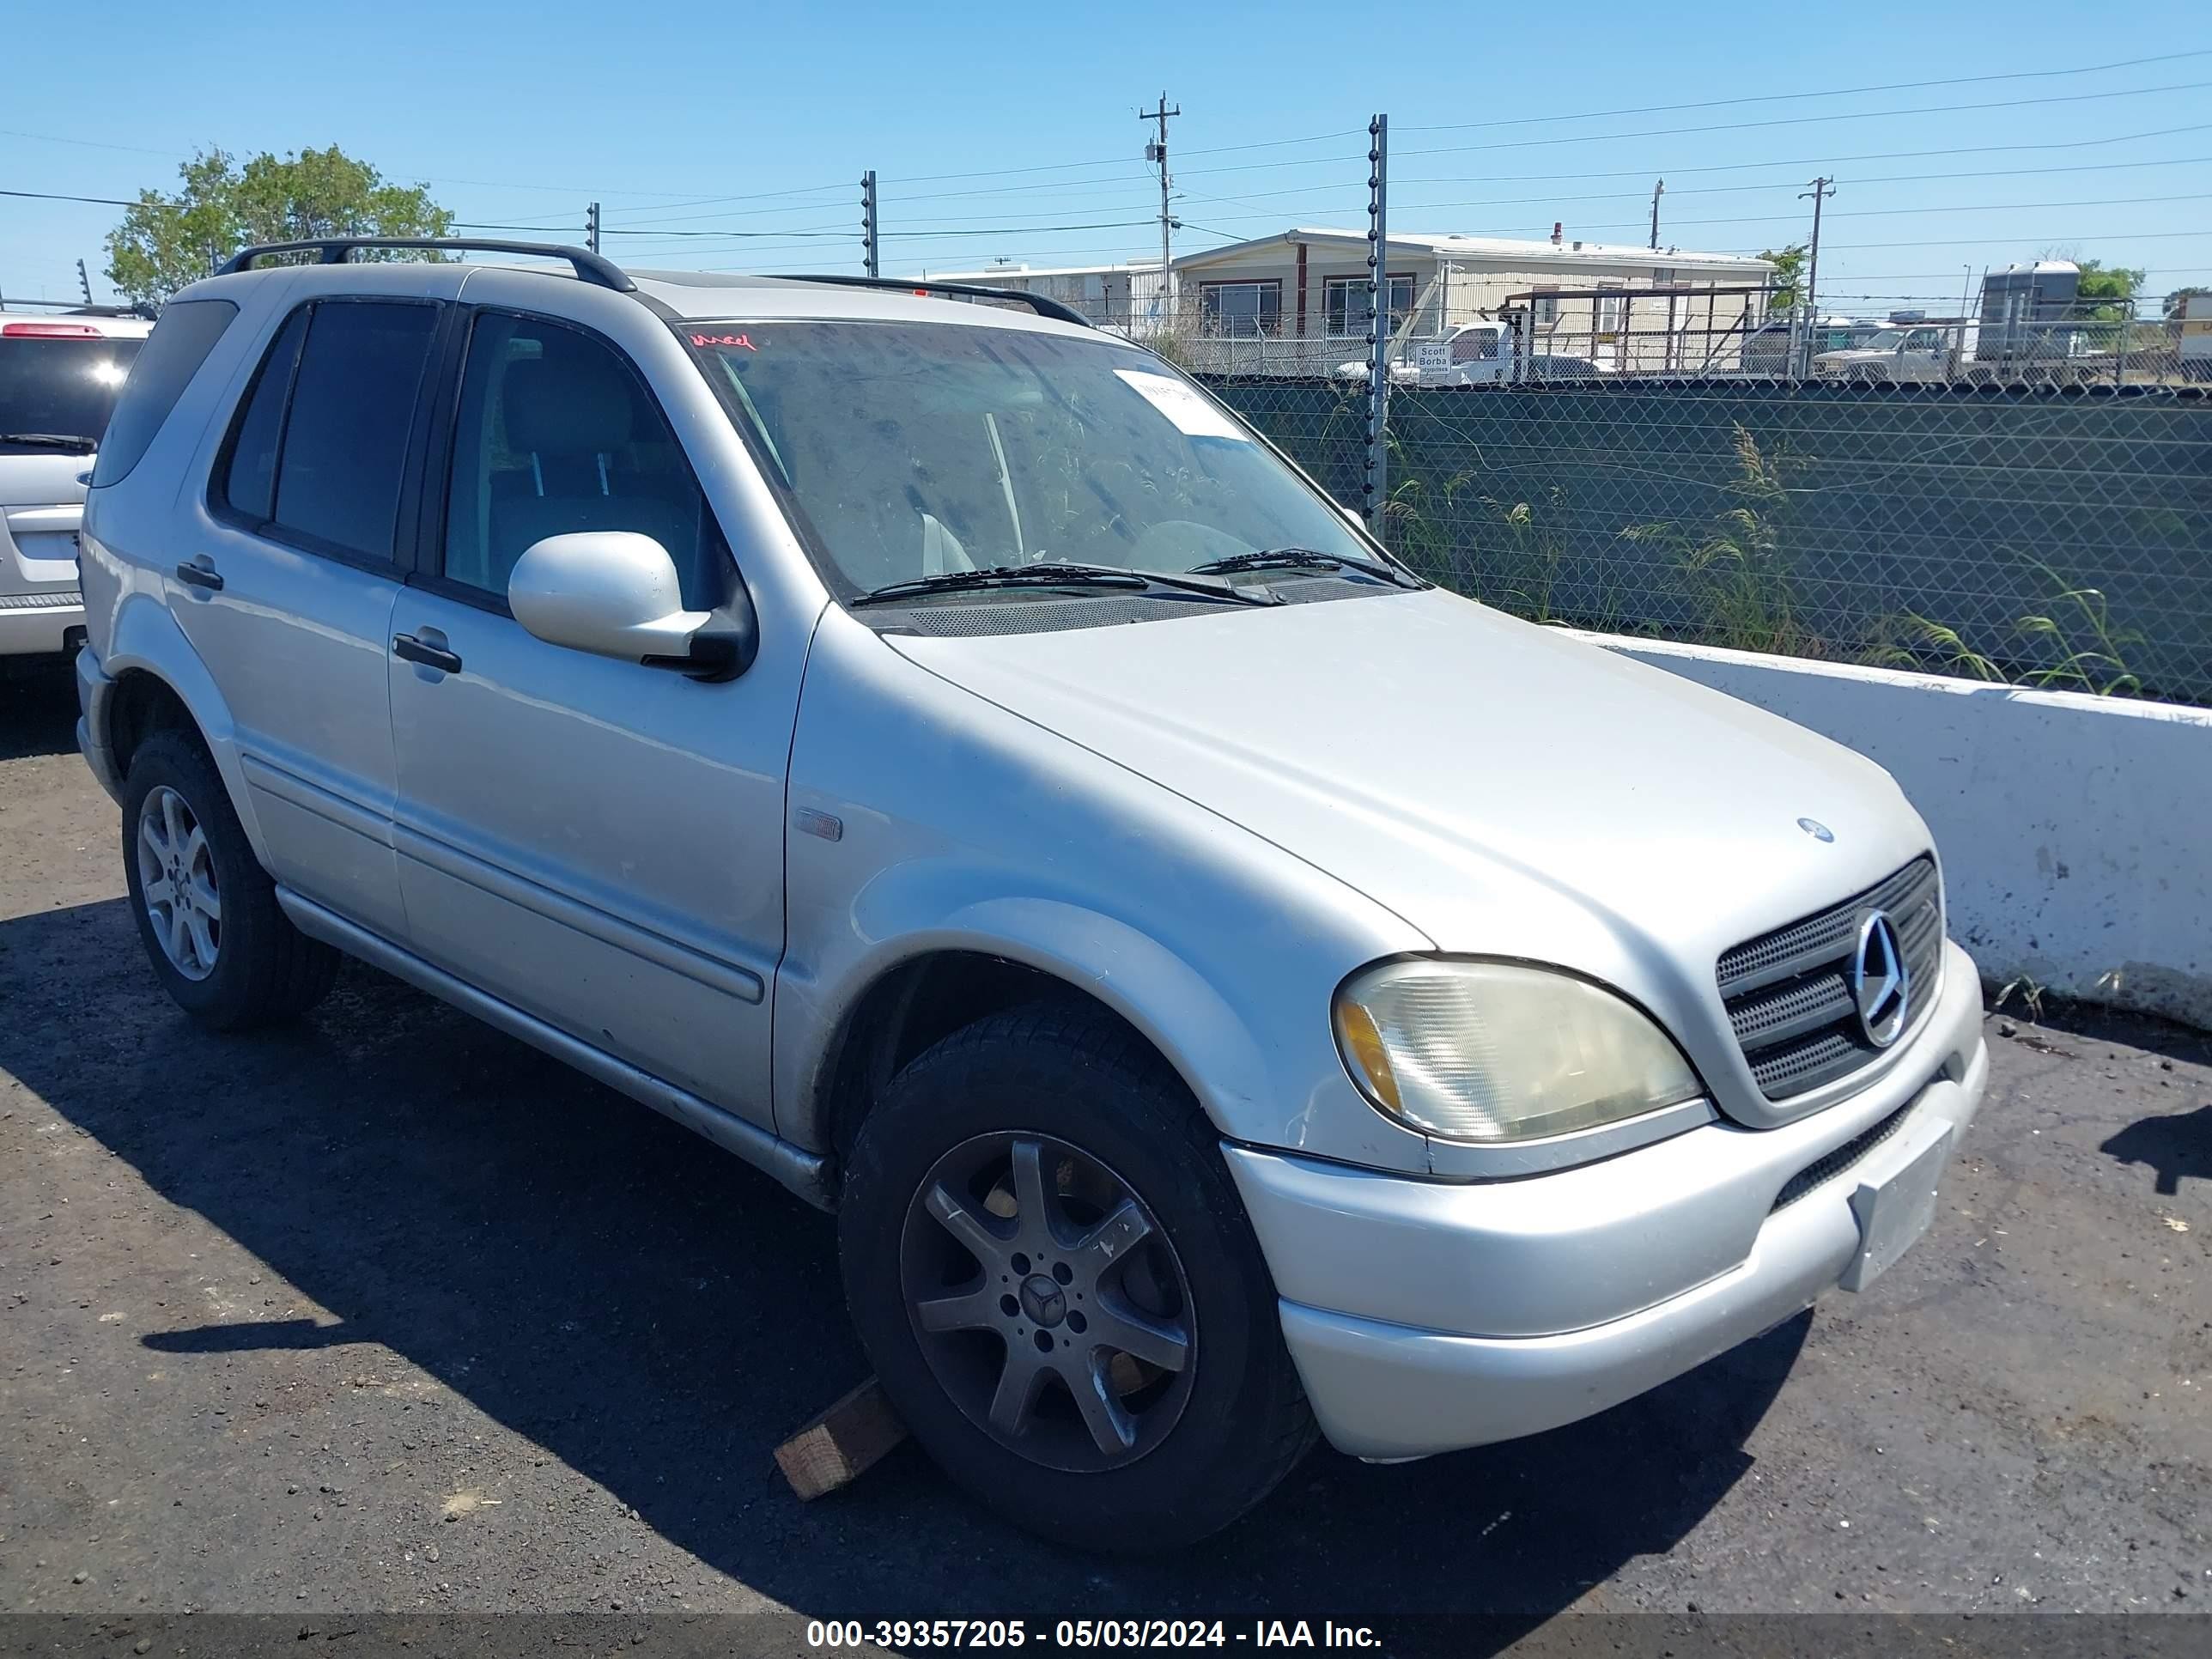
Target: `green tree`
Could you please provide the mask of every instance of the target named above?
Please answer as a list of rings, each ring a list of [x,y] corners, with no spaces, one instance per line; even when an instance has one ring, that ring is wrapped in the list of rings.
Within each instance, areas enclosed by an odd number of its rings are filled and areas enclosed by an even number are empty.
[[[180,187],[173,196],[146,189],[106,239],[108,278],[118,291],[136,301],[159,301],[208,273],[214,261],[252,243],[350,235],[435,237],[451,234],[452,215],[432,200],[426,185],[402,185],[386,181],[374,167],[332,147],[320,150],[307,149],[281,157],[264,152],[240,162],[219,149],[202,152],[179,167]]]
[[[2083,321],[2118,322],[2133,316],[2134,302],[2148,276],[2146,270],[2107,266],[2096,258],[2074,258],[2080,273],[2075,317]]]
[[[1800,300],[1804,263],[1808,251],[1807,244],[1796,243],[1778,250],[1764,250],[1759,257],[1773,266],[1773,288],[1769,299],[1769,315],[1783,313],[1796,305]]]

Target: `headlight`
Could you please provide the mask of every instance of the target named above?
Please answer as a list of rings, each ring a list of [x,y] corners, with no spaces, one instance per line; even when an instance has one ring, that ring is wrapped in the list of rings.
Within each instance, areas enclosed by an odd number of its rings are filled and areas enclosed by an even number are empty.
[[[1417,959],[1382,963],[1352,976],[1337,993],[1333,1014],[1338,1045],[1351,1074],[1369,1099],[1385,1113],[1423,1132],[1453,1139],[1482,1142],[1523,1139],[1596,1127],[1695,1097],[1705,1091],[1696,1074],[1675,1045],[1650,1019],[1622,999],[1591,983],[1559,973],[1502,963]]]

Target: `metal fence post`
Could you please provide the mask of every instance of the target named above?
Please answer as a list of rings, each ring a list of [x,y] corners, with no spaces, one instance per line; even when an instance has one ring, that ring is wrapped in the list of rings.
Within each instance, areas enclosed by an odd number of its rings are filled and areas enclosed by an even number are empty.
[[[864,272],[872,280],[879,275],[878,247],[879,234],[878,218],[877,176],[874,169],[867,169],[861,177],[861,224]]]
[[[1390,386],[1389,357],[1391,332],[1389,315],[1387,228],[1387,115],[1379,113],[1370,120],[1369,255],[1370,313],[1369,408],[1364,502],[1369,528],[1380,539],[1385,539],[1388,493],[1388,408]]]

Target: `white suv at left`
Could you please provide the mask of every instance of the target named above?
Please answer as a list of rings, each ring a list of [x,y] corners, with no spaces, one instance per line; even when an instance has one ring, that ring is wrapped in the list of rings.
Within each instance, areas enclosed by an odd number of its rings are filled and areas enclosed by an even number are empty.
[[[78,584],[77,538],[89,469],[125,380],[153,324],[141,318],[90,312],[55,316],[0,313],[0,658],[72,651],[84,635],[83,606]]]

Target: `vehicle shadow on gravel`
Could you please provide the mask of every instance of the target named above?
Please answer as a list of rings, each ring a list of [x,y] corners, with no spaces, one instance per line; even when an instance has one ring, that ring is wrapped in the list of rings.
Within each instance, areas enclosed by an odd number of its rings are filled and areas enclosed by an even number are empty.
[[[1267,1613],[1311,1617],[1477,1610],[1534,1621],[1565,1607],[1632,1557],[1672,1548],[1752,1467],[1743,1440],[1768,1409],[1807,1334],[1803,1317],[1642,1400],[1541,1438],[1395,1468],[1371,1468],[1320,1449],[1267,1504],[1219,1539],[1171,1557],[1089,1557],[1035,1542],[974,1505],[908,1446],[843,1494],[801,1506],[771,1464],[775,1443],[866,1372],[842,1310],[830,1223],[737,1161],[554,1062],[378,974],[349,967],[330,1001],[294,1030],[228,1040],[202,1034],[160,997],[121,900],[0,921],[0,1065],[133,1167],[163,1200],[203,1215],[336,1321],[299,1316],[157,1330],[143,1339],[178,1366],[230,1364],[241,1351],[313,1349],[377,1343],[639,1510],[641,1520],[711,1567],[809,1615]],[[243,1467],[179,1468],[180,1480],[244,1479]],[[356,1504],[386,1502],[372,1474],[352,1487]],[[149,1272],[172,1266],[141,1242]]]
[[[0,663],[0,761],[76,751],[75,726],[78,711],[73,670],[70,664],[25,660],[13,665]]]
[[[2189,1114],[2149,1115],[2124,1127],[2100,1144],[2100,1151],[2124,1164],[2143,1164],[2155,1172],[2154,1192],[2164,1196],[2178,1195],[2184,1179],[2212,1182],[2212,1104]]]

